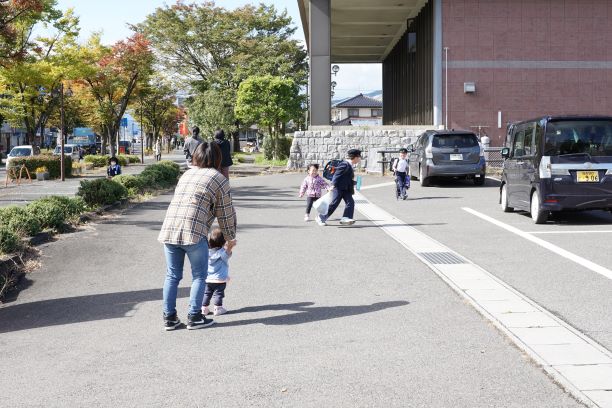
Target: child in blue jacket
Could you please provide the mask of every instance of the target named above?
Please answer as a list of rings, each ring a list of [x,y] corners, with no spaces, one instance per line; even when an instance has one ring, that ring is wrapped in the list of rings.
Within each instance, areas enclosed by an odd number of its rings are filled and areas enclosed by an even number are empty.
[[[223,300],[227,283],[230,279],[229,274],[229,259],[232,254],[232,250],[235,245],[235,241],[226,242],[220,228],[214,228],[211,232],[209,240],[209,263],[202,308],[202,314],[205,316],[210,313],[210,304],[212,299],[213,307],[213,314],[216,316],[227,313],[227,309],[223,308]]]

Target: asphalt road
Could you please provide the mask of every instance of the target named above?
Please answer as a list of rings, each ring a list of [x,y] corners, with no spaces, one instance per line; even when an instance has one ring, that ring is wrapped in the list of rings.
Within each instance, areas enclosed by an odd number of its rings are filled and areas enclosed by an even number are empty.
[[[163,196],[42,247],[41,269],[29,275],[19,296],[0,306],[0,347],[4,350],[0,367],[0,388],[21,391],[4,393],[2,405],[20,407],[112,406],[161,407],[252,406],[263,407],[581,407],[548,376],[431,271],[377,227],[359,216],[356,226],[342,229],[334,220],[328,228],[302,222],[304,202],[296,197],[302,175],[275,175],[231,180],[240,226],[225,303],[231,313],[217,318],[216,326],[198,331],[163,332],[161,316],[161,289],[165,265],[161,245],[155,242],[170,196]],[[523,241],[482,222],[460,209],[466,205],[498,215],[492,201],[495,185],[477,189],[467,185],[422,189],[415,183],[407,202],[395,202],[391,186],[364,191],[364,195],[397,216],[503,276],[533,294],[590,332],[608,340],[610,327],[586,310],[592,306],[609,314],[609,299],[599,299],[611,286],[601,278],[550,257],[546,251],[527,249]],[[189,278],[183,281],[178,307],[181,319],[186,317]],[[517,262],[526,258],[537,262],[539,256],[548,258],[529,268],[518,268]],[[525,222],[525,216],[507,213],[509,222]],[[389,181],[374,177],[365,181],[365,185]],[[554,295],[556,288],[573,296]]]

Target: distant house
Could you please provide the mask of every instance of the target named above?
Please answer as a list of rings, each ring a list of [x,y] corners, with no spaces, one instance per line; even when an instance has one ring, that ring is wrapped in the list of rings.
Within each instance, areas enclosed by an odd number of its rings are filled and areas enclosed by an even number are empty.
[[[332,120],[332,125],[337,126],[378,126],[382,125],[383,111],[383,105],[381,100],[360,94],[357,96],[344,100],[333,105],[331,114]]]

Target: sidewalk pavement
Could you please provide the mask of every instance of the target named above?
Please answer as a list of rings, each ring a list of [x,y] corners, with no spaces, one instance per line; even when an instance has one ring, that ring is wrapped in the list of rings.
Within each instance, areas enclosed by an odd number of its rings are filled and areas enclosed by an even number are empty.
[[[101,168],[95,169],[82,176],[68,178],[63,182],[59,180],[37,181],[34,174],[32,182],[24,181],[19,185],[12,183],[5,187],[6,168],[4,166],[0,168],[0,207],[12,205],[24,205],[36,199],[51,195],[58,195],[75,196],[82,180],[98,178],[106,176],[106,168]],[[129,174],[133,175],[138,174],[148,165],[155,163],[154,156],[145,156],[144,164],[132,164],[122,168],[124,174]],[[184,164],[184,155],[175,151],[170,154],[166,154],[162,156],[162,160],[171,160],[180,164]]]
[[[162,331],[162,287],[166,266],[161,245],[155,241],[171,196],[165,195],[41,247],[41,269],[28,275],[24,291],[0,307],[0,346],[4,351],[0,368],[0,389],[22,390],[4,394],[5,406],[28,407],[102,406],[162,407],[211,406],[234,407],[581,407],[537,367],[417,259],[407,255],[401,246],[357,213],[358,224],[349,228],[319,227],[313,222],[303,223],[304,201],[296,197],[302,174],[239,178],[231,181],[239,222],[238,245],[230,262],[230,280],[224,304],[231,312],[217,318],[211,329]],[[178,298],[179,318],[186,320],[190,275],[187,267]]]

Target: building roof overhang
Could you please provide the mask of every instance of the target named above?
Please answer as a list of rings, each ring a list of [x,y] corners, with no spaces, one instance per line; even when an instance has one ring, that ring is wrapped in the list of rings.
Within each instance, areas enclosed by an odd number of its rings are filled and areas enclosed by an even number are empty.
[[[414,19],[429,0],[331,0],[331,63],[381,63],[391,51],[407,29],[409,20]],[[309,47],[309,0],[297,0],[307,44]]]

